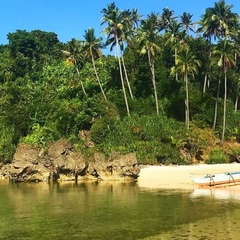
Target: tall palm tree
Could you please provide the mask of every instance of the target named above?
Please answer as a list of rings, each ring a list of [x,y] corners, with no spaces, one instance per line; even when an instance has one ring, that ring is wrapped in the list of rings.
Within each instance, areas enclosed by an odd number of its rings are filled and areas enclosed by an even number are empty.
[[[174,11],[173,11],[166,7],[165,9],[164,7],[162,14],[161,14],[159,22],[160,30],[165,30],[165,32],[168,32],[169,28],[169,26],[173,20],[174,20],[178,17],[174,17]]]
[[[214,7],[210,7],[206,9],[205,14],[202,15],[199,23],[200,27],[197,31],[203,33],[203,37],[207,39],[211,46],[211,40],[213,36],[214,40],[225,38],[229,38],[238,19],[238,15],[236,13],[232,13],[231,9],[233,5],[226,5],[225,0],[221,0],[218,2],[214,2]],[[209,81],[210,69],[211,49],[210,47],[209,54],[209,61],[207,70],[205,74],[203,92],[205,94],[207,82]]]
[[[223,40],[221,40],[214,49],[212,53],[214,57],[216,57],[218,60],[218,66],[223,70],[224,76],[224,100],[223,119],[223,126],[221,139],[221,143],[223,143],[224,142],[226,125],[226,113],[227,93],[227,74],[230,69],[236,64],[235,61],[235,54],[236,50],[239,54],[239,52],[230,41],[229,41],[225,39]]]
[[[74,38],[72,38],[71,41],[68,42],[70,54],[71,56],[70,55],[71,60],[74,65],[78,76],[80,81],[81,87],[83,91],[83,92],[86,96],[86,92],[83,83],[80,78],[80,72],[79,72],[77,59],[82,59],[82,46],[81,41],[77,40]]]
[[[148,62],[149,64],[152,77],[152,81],[154,92],[156,108],[157,116],[159,113],[159,107],[157,89],[156,85],[155,72],[155,65],[154,67],[156,54],[161,51],[160,44],[160,36],[158,35],[159,29],[158,22],[158,18],[157,14],[153,13],[151,13],[146,20],[142,20],[141,22],[141,26],[139,29],[138,33],[138,37],[140,49],[140,53],[143,54],[147,54]]]
[[[190,74],[193,78],[198,71],[198,67],[202,66],[201,65],[201,63],[196,57],[190,49],[190,48],[186,46],[182,51],[181,50],[177,56],[177,63],[171,70],[172,74],[174,74],[177,72],[178,72],[183,75],[185,86],[185,91],[186,95],[185,100],[185,121],[188,131],[189,129],[189,124],[190,120],[189,115],[189,94],[188,85],[189,85],[188,81],[188,77]]]
[[[235,98],[234,111],[237,112],[239,102],[240,92],[240,73],[235,71],[234,70],[233,77],[233,78],[235,90],[236,95]]]
[[[124,26],[121,14],[122,12],[115,5],[115,3],[110,3],[112,4],[108,4],[107,8],[105,8],[100,12],[104,14],[103,15],[101,25],[105,24],[109,24],[108,25],[105,29],[105,33],[107,34],[107,38],[106,45],[110,45],[111,44],[110,48],[110,52],[113,48],[115,48],[116,54],[118,59],[119,69],[122,87],[127,113],[130,117],[130,113],[128,101],[124,84],[123,72],[122,70],[121,57],[119,47],[119,43],[122,43],[122,41],[118,41],[123,37],[124,32],[123,31]]]
[[[104,99],[107,99],[104,91],[100,80],[98,75],[95,62],[95,58],[98,58],[103,55],[100,49],[103,49],[105,46],[102,41],[102,38],[97,38],[95,37],[95,33],[93,28],[91,28],[86,31],[85,30],[84,40],[85,38],[84,45],[84,49],[86,52],[86,56],[91,59],[91,60],[95,74],[97,81],[103,95]]]
[[[187,35],[189,35],[189,30],[192,30],[190,31],[195,32],[193,28],[194,23],[193,23],[191,19],[192,19],[193,14],[192,14],[185,12],[180,16],[181,27],[182,25],[183,29],[185,29]]]
[[[167,39],[166,44],[171,44],[173,49],[174,49],[175,63],[176,66],[178,51],[179,51],[184,47],[185,43],[184,39],[185,39],[186,34],[184,30],[183,32],[182,29],[181,23],[177,22],[176,20],[172,20],[171,24],[168,27],[168,31],[166,34],[166,36],[168,37],[168,41]],[[177,81],[178,81],[178,73],[176,72],[175,76]]]
[[[199,31],[203,32],[203,35],[209,39],[213,36],[214,36],[215,40],[217,38],[229,38],[232,30],[238,20],[238,14],[231,11],[233,5],[229,5],[225,3],[225,0],[220,0],[219,2],[215,2],[213,7],[211,7],[207,8],[204,15],[202,15],[200,23],[201,27]]]

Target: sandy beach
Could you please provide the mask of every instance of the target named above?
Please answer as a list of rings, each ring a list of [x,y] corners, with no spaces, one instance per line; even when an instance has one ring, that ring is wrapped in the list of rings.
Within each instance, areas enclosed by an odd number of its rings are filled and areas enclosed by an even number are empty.
[[[200,165],[180,166],[142,166],[141,169],[140,175],[138,179],[138,184],[140,188],[153,189],[167,188],[172,189],[192,189],[196,188],[194,183],[190,176],[193,175],[198,175],[200,176],[208,174],[213,174],[227,172],[233,172],[240,171],[240,163],[232,163],[230,164],[216,164],[208,165],[204,164]],[[230,187],[233,188],[239,188],[240,190],[240,185]]]

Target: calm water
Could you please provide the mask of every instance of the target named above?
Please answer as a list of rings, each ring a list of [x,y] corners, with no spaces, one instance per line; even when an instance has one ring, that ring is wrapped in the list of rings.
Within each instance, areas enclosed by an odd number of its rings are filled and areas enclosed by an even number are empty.
[[[234,193],[227,194],[219,192],[198,192],[191,190],[165,190],[149,191],[140,189],[136,183],[119,183],[94,182],[90,183],[44,184],[40,183],[34,184],[0,184],[0,239],[62,239],[124,239],[174,239],[179,240],[183,239],[214,240],[228,239],[238,240],[240,225],[240,198]]]

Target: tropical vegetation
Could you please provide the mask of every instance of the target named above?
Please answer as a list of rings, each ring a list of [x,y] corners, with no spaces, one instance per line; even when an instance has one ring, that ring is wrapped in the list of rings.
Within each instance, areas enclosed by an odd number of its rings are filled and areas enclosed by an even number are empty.
[[[112,151],[127,153],[135,151],[141,164],[190,164],[197,161],[216,162],[227,162],[231,159],[240,160],[240,108],[239,104],[240,88],[240,19],[238,14],[233,11],[234,7],[223,0],[219,0],[204,11],[199,21],[193,22],[191,13],[185,12],[180,16],[176,16],[173,10],[164,7],[161,14],[152,12],[145,18],[135,9],[120,10],[113,2],[101,10],[102,18],[99,22],[106,37],[96,36],[94,28],[88,28],[81,39],[72,38],[65,43],[59,41],[56,33],[37,30],[32,31],[20,30],[8,34],[8,44],[0,45],[0,162],[11,162],[18,143],[28,143],[44,149],[51,142],[65,137],[89,157],[96,152],[103,152],[107,158]],[[88,132],[89,138],[83,138],[81,132]],[[102,53],[103,48],[110,49],[106,55]]]

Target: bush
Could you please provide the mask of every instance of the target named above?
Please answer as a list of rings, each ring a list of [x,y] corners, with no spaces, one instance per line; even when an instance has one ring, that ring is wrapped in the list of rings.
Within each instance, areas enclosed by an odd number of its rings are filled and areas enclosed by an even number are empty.
[[[44,126],[42,127],[38,124],[34,124],[32,128],[32,133],[27,135],[27,136],[20,139],[20,142],[32,144],[38,147],[45,147],[46,143],[52,141],[56,140],[61,136],[57,134],[56,130],[54,130],[48,127]]]
[[[15,151],[15,147],[13,143],[14,133],[14,128],[12,127],[8,127],[1,125],[0,126],[0,133],[1,131],[0,140],[0,162],[5,162],[3,163],[11,162],[13,155]]]
[[[208,164],[212,164],[227,163],[228,161],[228,157],[226,153],[223,149],[219,148],[217,148],[213,149],[210,153],[209,156],[206,160],[207,165]]]

